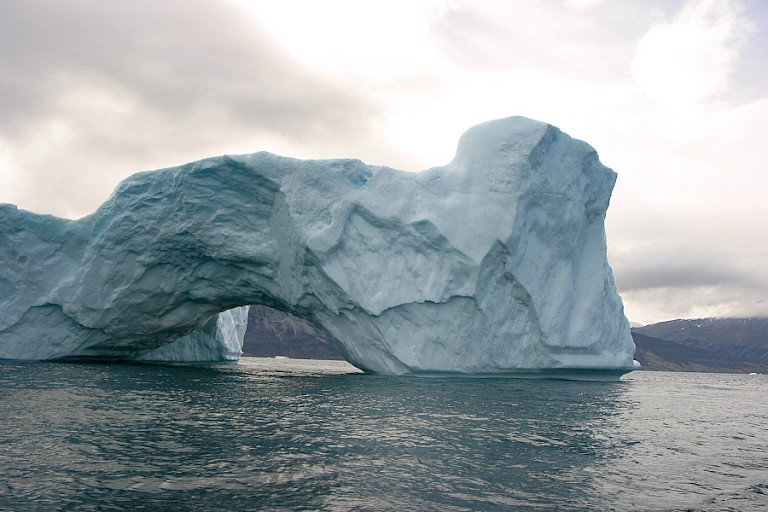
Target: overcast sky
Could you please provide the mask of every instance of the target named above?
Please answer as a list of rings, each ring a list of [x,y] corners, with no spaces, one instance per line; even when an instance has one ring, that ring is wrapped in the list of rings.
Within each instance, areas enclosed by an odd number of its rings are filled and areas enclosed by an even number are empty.
[[[98,0],[5,0],[0,5],[0,200],[34,211],[77,219],[93,211],[122,179],[136,171],[166,167],[213,155],[264,150],[301,158],[358,157],[366,162],[414,171],[450,162],[460,133],[479,122],[518,114],[545,121],[596,147],[603,163],[620,173],[607,218],[609,256],[629,319],[642,324],[681,317],[768,315],[768,2],[757,0],[431,0],[344,1]]]

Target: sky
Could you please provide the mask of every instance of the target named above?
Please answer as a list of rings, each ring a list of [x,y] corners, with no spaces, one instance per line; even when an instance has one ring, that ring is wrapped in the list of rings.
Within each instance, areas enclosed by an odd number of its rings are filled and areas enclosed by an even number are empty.
[[[137,171],[167,167],[214,155],[266,151],[301,158],[358,158],[370,164],[415,171],[449,163],[461,133],[483,121],[519,114],[547,122],[592,145],[618,178],[606,220],[609,257],[628,318],[640,324],[687,317],[768,316],[768,3],[761,0],[334,0],[182,0],[111,2],[100,0],[4,0],[0,10],[0,200],[32,211],[76,219],[95,210],[123,178]]]

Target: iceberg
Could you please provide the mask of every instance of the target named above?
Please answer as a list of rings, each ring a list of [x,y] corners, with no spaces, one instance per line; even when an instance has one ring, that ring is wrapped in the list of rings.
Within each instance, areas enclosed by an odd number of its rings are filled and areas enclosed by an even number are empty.
[[[605,217],[616,174],[601,164],[593,148],[550,125],[518,116],[475,125],[462,136],[452,163],[413,174],[352,159],[300,160],[263,152],[211,158],[168,169],[138,173],[124,180],[96,212],[79,220],[65,220],[0,204],[0,359],[90,359],[189,361],[238,359],[249,305],[261,304],[309,320],[330,337],[348,361],[367,372],[386,374],[502,374],[603,371],[618,375],[633,369],[634,344],[606,255]]]

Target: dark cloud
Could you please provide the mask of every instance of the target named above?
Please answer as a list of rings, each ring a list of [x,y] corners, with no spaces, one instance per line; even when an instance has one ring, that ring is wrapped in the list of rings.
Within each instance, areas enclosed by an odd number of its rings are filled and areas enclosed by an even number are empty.
[[[617,285],[622,291],[631,291],[673,287],[682,288],[695,288],[720,286],[725,284],[741,286],[751,286],[754,282],[754,277],[743,273],[737,268],[733,267],[732,262],[726,263],[702,250],[680,250],[677,254],[651,257],[640,255],[624,258],[619,263],[615,264]]]
[[[681,252],[676,257],[648,259],[639,254],[634,257],[624,258],[614,268],[617,287],[624,300],[626,311],[632,320],[648,323],[678,318],[717,316],[731,317],[768,316],[768,277],[762,273],[755,273],[756,266],[741,258],[736,251],[728,258],[719,258],[702,249],[696,252]]]
[[[0,202],[10,200],[33,210],[75,217],[92,211],[121,179],[135,171],[177,164],[223,152],[269,150],[261,140],[285,140],[287,145],[336,149],[371,143],[378,110],[362,91],[303,68],[263,33],[251,15],[228,3],[197,0],[108,2],[97,0],[70,0],[63,2],[35,1],[0,2],[0,142],[11,154],[16,169],[2,172],[19,175],[14,192],[3,192]],[[253,141],[245,148],[242,141]]]
[[[744,219],[734,215],[699,213],[694,217],[681,215],[665,218],[661,211],[622,223],[623,230],[608,238],[614,242],[609,247],[609,260],[613,268],[618,290],[624,299],[628,314],[634,320],[649,322],[694,316],[751,316],[768,314],[768,273],[762,264],[768,257],[768,239],[744,223]]]
[[[7,138],[19,135],[26,123],[55,113],[60,97],[69,90],[87,87],[116,90],[130,95],[140,107],[183,120],[202,110],[215,113],[219,119],[246,128],[264,128],[293,137],[319,137],[360,130],[375,112],[366,99],[359,94],[298,68],[280,48],[276,48],[243,13],[223,3],[194,0],[156,2],[143,0],[127,2],[103,2],[96,0],[74,0],[65,2],[30,1],[1,3],[0,9],[0,93],[4,99],[0,107],[0,127]]]

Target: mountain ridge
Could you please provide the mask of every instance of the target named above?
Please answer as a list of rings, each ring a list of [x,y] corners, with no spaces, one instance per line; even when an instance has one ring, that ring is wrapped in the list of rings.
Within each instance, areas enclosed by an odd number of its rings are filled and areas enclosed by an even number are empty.
[[[673,342],[689,347],[706,350],[727,357],[768,364],[768,318],[762,317],[747,317],[745,318],[716,318],[680,319],[656,323],[631,329],[636,333]]]
[[[636,346],[635,358],[645,370],[695,372],[720,373],[768,373],[768,364],[757,361],[748,361],[733,357],[726,356],[709,350],[688,346],[675,342],[652,337],[633,331],[632,335]]]
[[[768,319],[680,319],[632,328],[632,336],[636,346],[635,359],[640,362],[643,370],[727,373],[759,373],[768,374],[768,362],[760,357],[765,354],[758,349],[768,352]],[[243,349],[243,356],[262,357],[273,357],[277,356],[312,359],[344,359],[327,335],[308,321],[264,306],[251,306]],[[667,339],[646,334],[648,332],[658,332],[676,339]],[[691,333],[707,333],[705,340],[694,338]],[[729,346],[728,341],[732,336],[738,341],[735,347]],[[753,347],[750,352],[742,347],[744,343]]]

